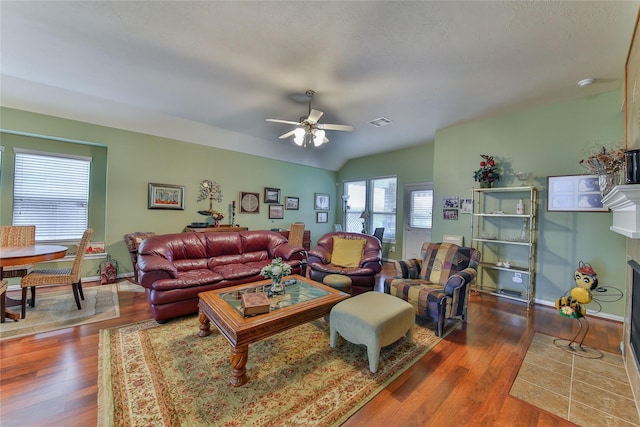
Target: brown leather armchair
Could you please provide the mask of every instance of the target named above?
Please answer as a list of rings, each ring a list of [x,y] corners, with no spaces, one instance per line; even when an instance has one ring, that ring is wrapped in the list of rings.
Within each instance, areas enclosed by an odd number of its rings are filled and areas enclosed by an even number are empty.
[[[358,233],[342,232],[332,232],[324,235],[317,241],[317,246],[308,252],[307,264],[310,272],[310,278],[315,281],[322,282],[325,276],[331,274],[340,274],[348,276],[352,281],[352,295],[356,295],[364,292],[373,290],[375,283],[375,275],[381,271],[382,267],[381,259],[382,257],[380,241],[375,237],[368,235]],[[336,264],[333,257],[334,247],[334,239],[337,238],[352,240],[357,240],[361,239],[365,241],[360,258],[356,266],[345,266]]]

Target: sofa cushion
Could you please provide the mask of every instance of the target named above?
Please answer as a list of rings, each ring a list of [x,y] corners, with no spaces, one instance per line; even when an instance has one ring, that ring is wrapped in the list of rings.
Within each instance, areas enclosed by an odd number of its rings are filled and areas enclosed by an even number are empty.
[[[260,269],[257,265],[245,264],[226,264],[224,265],[220,265],[213,268],[214,272],[219,274],[226,280],[232,281],[233,280],[239,280],[243,278],[258,275],[260,274]]]
[[[420,274],[420,278],[432,283],[444,285],[449,277],[458,271],[458,258],[459,246],[447,243],[435,244],[431,243],[423,245],[422,258],[422,268]]]
[[[358,267],[363,254],[363,251],[366,241],[365,239],[347,239],[335,237],[333,241],[333,252],[331,258],[331,263],[343,267]]]
[[[216,272],[206,269],[197,269],[188,271],[179,272],[177,278],[165,279],[160,279],[153,282],[151,288],[155,290],[162,291],[187,288],[196,287],[206,284],[211,284],[219,282],[223,280],[223,276]]]

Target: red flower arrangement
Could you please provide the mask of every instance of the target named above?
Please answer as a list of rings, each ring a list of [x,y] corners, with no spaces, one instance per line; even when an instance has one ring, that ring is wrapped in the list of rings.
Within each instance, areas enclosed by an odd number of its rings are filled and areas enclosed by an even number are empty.
[[[474,180],[481,183],[485,183],[491,185],[496,181],[500,181],[500,175],[493,156],[485,155],[480,155],[484,160],[480,162],[480,169],[474,172]]]

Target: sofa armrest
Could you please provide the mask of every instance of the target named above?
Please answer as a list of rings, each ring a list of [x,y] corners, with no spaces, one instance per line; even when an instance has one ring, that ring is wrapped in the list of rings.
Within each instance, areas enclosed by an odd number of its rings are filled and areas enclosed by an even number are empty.
[[[317,246],[308,252],[309,265],[313,262],[321,262],[322,264],[326,264],[330,263],[331,255],[327,248],[321,246]],[[316,260],[312,260],[312,258],[316,258]]]
[[[364,254],[360,261],[360,267],[364,267],[369,264],[374,263],[380,263],[380,258],[379,254],[373,254],[369,253],[371,254]]]
[[[304,248],[300,246],[296,246],[288,243],[284,243],[276,248],[274,254],[274,258],[281,258],[286,261],[298,260],[302,260],[305,258],[304,253]]]
[[[146,288],[150,288],[152,283],[161,278],[170,278],[174,279],[178,277],[178,271],[174,264],[165,258],[159,256],[147,255],[138,255],[138,259],[137,268],[138,268],[140,284]]]
[[[470,284],[474,281],[477,273],[474,268],[467,268],[457,273],[452,275],[448,278],[444,288],[444,292],[448,295],[452,295],[456,292],[461,288]]]
[[[415,279],[419,278],[420,273],[422,265],[422,259],[410,258],[412,259],[398,260],[394,261],[394,265],[396,272],[396,277],[406,279]]]

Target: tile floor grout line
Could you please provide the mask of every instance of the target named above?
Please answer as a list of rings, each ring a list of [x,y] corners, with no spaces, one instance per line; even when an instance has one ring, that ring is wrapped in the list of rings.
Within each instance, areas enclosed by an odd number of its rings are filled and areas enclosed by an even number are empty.
[[[570,382],[569,387],[568,406],[568,410],[567,419],[570,420],[571,418],[572,396],[574,379],[575,359],[576,355],[572,355],[571,362],[571,367]]]

